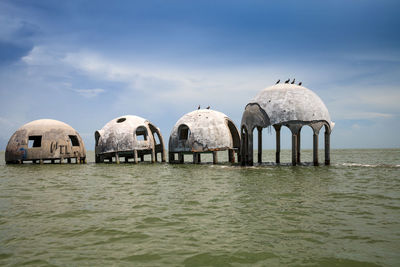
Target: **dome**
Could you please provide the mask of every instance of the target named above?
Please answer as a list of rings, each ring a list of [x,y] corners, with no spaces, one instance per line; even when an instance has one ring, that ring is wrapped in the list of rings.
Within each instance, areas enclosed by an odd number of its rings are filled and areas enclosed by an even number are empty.
[[[96,144],[95,149],[96,157],[101,154],[106,156],[107,154],[112,155],[118,153],[122,156],[134,158],[133,151],[145,151],[149,153],[153,150],[156,150],[155,153],[160,152],[164,153],[164,147],[162,137],[159,129],[147,120],[141,117],[132,115],[126,115],[114,119],[109,122],[100,130],[95,132],[95,138]],[[157,133],[158,140],[153,136]]]
[[[178,120],[172,130],[169,141],[169,152],[201,152],[223,150],[237,148],[240,146],[240,139],[237,128],[227,115],[217,111],[206,109],[199,110],[196,110],[186,114]]]
[[[33,121],[22,126],[13,134],[8,143],[6,150],[6,162],[11,163],[27,161],[45,160],[66,159],[75,158],[80,161],[85,159],[86,155],[86,152],[84,144],[80,136],[76,130],[67,124],[60,121],[49,119],[41,119]]]
[[[294,84],[277,84],[261,91],[254,99],[250,101],[246,108],[252,105],[257,105],[265,112],[266,118],[263,118],[263,125],[256,125],[264,127],[277,124],[283,124],[287,122],[296,122],[296,121],[309,123],[313,122],[324,121],[332,127],[333,125],[328,111],[325,105],[319,97],[312,91],[302,86]],[[242,124],[248,124],[244,115]]]

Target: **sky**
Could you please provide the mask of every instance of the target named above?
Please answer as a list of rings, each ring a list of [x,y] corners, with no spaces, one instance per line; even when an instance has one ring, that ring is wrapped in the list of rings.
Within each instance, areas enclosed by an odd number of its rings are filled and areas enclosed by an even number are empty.
[[[226,113],[240,128],[241,117],[247,103],[263,89],[272,85],[279,79],[295,78],[321,98],[327,107],[335,124],[331,137],[331,148],[400,148],[400,114],[400,28],[400,1],[370,0],[238,1],[234,0],[192,1],[165,0],[155,1],[52,1],[40,0],[36,1],[0,0],[0,150],[4,150],[11,135],[22,125],[36,119],[48,118],[60,120],[72,126],[80,133],[88,150],[94,150],[94,132],[102,128],[110,120],[128,114],[140,116],[147,119],[160,128],[166,142],[173,126],[181,116],[196,109],[199,105]],[[305,148],[312,148],[312,130],[305,130],[301,145]],[[282,148],[289,148],[291,140],[287,129],[282,138]],[[265,149],[275,147],[273,134],[263,144]]]

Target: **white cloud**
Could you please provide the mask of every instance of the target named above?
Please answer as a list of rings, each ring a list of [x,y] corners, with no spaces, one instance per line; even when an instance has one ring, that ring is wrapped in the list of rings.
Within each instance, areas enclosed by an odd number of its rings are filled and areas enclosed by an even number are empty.
[[[92,98],[98,96],[100,94],[105,92],[105,90],[104,89],[96,88],[94,89],[75,89],[73,90],[82,96],[88,98]]]

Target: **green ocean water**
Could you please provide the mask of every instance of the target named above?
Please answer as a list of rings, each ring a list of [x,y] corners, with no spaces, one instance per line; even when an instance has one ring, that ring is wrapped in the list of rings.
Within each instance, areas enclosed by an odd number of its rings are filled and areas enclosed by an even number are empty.
[[[89,163],[85,165],[32,165],[4,165],[4,152],[0,152],[0,265],[63,266],[400,266],[400,149],[386,149],[382,150],[331,150],[332,166],[276,166],[269,164],[246,168],[227,164],[176,165],[162,164],[95,164],[93,152],[89,152]],[[264,161],[273,161],[275,151],[264,151]],[[304,151],[301,158],[311,162],[311,151]],[[284,151],[282,161],[290,162],[290,151]],[[226,160],[225,154],[220,154],[219,160]]]

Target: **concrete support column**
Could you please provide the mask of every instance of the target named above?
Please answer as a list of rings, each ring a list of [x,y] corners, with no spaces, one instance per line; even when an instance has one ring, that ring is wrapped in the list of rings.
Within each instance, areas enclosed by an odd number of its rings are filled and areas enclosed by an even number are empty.
[[[257,127],[258,133],[258,163],[262,163],[262,127]]]
[[[164,148],[162,148],[161,155],[161,160],[162,162],[166,162],[166,154]]]
[[[233,149],[229,149],[228,152],[228,159],[230,163],[234,163],[235,161],[235,153]]]
[[[329,134],[326,130],[325,132],[325,165],[330,165],[330,132]]]
[[[292,133],[292,165],[295,166],[297,161],[296,159],[297,153],[297,135]]]
[[[77,157],[76,159],[76,163],[79,164],[81,163],[80,157]]]
[[[58,163],[63,164],[64,162],[64,158],[62,156],[60,159],[60,162]]]
[[[297,163],[298,163],[302,162],[300,160],[301,151],[300,153],[301,146],[300,133],[300,129],[297,135]]]
[[[274,125],[274,126],[276,133],[276,163],[280,163],[280,142],[281,144],[280,137],[281,125]]]
[[[247,150],[247,134],[246,127],[245,129],[242,125],[241,131],[241,135],[240,150],[240,163],[242,166],[246,165],[247,161],[247,156],[246,156],[248,151]]]
[[[253,128],[248,134],[248,158],[247,165],[249,166],[253,166]]]
[[[178,155],[178,159],[179,163],[183,164],[184,162],[184,154],[181,152],[179,152]]]
[[[138,155],[137,150],[134,150],[133,153],[134,159],[134,163],[136,163],[137,165],[138,161]]]
[[[217,151],[213,151],[213,164],[217,164],[218,162],[218,158]]]
[[[174,163],[175,161],[175,153],[173,153],[169,152],[169,163]]]
[[[115,153],[115,158],[116,164],[120,164],[120,161],[118,153]]]
[[[314,166],[318,166],[319,165],[318,160],[318,140],[319,142],[318,137],[319,137],[317,133],[314,132],[313,137],[313,162]]]
[[[155,148],[154,147],[151,151],[151,163],[154,163],[156,160]]]
[[[193,163],[195,164],[199,164],[200,162],[200,153],[196,152],[194,152],[193,155]]]

